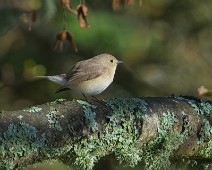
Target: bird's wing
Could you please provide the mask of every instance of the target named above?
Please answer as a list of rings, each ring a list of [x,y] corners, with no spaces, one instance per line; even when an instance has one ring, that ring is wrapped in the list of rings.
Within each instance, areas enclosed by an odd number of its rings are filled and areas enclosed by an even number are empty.
[[[87,64],[84,68],[83,65],[77,66],[77,65],[68,73],[66,77],[67,81],[67,83],[66,84],[70,86],[73,85],[80,83],[84,81],[92,80],[93,79],[97,78],[103,74],[107,71],[107,68],[102,66],[98,64],[93,64],[95,63],[88,65]]]
[[[83,67],[83,63],[84,64],[83,62],[81,66],[79,61],[67,74],[66,77],[67,82],[56,91],[56,93],[62,92],[63,91],[70,90],[72,86],[76,85],[84,81],[92,80],[93,79],[97,78],[107,71],[107,68],[97,64],[85,65],[85,67]]]

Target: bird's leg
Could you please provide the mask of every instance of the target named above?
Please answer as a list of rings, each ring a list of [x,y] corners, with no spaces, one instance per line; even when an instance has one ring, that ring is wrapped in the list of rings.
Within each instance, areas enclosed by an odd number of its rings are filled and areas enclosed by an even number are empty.
[[[93,96],[91,96],[95,99],[92,100],[99,101],[100,101],[97,97]]]
[[[104,101],[100,100],[96,97],[94,96],[92,96],[93,99],[92,100],[101,104],[105,105],[106,103]]]
[[[83,92],[82,94],[85,99],[87,103],[88,101],[88,100]]]

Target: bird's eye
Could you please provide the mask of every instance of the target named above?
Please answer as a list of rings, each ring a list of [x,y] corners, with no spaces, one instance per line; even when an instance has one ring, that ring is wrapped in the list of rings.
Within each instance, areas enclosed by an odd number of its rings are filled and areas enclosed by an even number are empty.
[[[110,60],[111,63],[113,63],[113,60]]]

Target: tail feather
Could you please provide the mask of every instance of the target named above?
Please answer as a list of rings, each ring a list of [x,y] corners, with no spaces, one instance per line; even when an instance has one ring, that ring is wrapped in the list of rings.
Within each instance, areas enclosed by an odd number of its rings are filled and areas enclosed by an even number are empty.
[[[66,87],[61,87],[54,93],[59,93],[65,91],[70,90],[70,88]]]
[[[36,78],[44,78],[56,83],[62,85],[63,85],[68,81],[65,79],[66,75],[67,74],[59,74],[61,75],[47,76],[36,76]]]

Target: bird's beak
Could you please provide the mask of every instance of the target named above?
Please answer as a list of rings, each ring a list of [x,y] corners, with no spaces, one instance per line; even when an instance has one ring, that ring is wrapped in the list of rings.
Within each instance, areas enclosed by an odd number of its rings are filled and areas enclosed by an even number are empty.
[[[117,64],[123,63],[123,61],[118,61]]]

